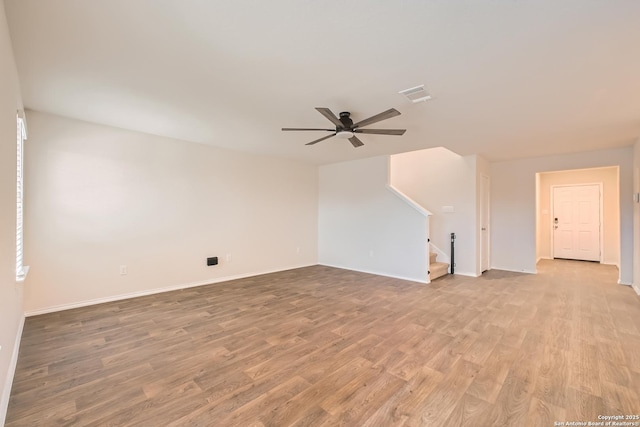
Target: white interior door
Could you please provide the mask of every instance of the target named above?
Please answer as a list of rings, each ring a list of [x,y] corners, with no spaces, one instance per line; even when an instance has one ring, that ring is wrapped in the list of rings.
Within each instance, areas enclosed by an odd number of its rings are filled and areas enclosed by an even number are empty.
[[[553,187],[553,238],[554,258],[559,258],[594,261],[600,261],[600,185],[579,185],[572,186]]]
[[[489,208],[489,177],[481,174],[480,203],[480,219],[481,229],[480,262],[481,272],[489,270]]]

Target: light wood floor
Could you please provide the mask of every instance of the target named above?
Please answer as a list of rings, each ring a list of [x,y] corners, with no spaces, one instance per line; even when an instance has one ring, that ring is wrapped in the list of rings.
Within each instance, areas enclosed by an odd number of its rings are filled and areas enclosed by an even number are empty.
[[[69,425],[218,426],[398,426],[553,426],[555,421],[597,421],[598,415],[640,414],[640,298],[628,287],[617,285],[616,267],[573,261],[542,261],[537,275],[492,271],[477,279],[450,276],[426,285],[319,266],[34,317],[27,319],[7,417],[7,426]]]

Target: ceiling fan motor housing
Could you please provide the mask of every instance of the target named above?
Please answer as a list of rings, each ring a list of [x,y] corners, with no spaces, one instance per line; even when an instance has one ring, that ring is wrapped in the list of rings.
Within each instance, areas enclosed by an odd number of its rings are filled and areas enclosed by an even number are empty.
[[[348,112],[341,112],[339,115],[339,119],[342,124],[344,129],[351,129],[353,122],[350,118],[350,113]]]

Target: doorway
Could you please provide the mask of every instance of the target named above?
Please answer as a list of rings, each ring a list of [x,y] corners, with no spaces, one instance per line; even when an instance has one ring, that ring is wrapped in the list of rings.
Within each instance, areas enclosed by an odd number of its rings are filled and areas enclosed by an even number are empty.
[[[601,262],[602,244],[601,232],[602,228],[601,216],[602,208],[602,184],[552,186],[552,222],[553,258],[557,258]]]
[[[551,259],[563,257],[554,253],[554,222],[555,216],[552,202],[553,196],[553,187],[565,187],[591,185],[601,185],[600,194],[602,208],[599,212],[601,227],[598,234],[600,242],[600,254],[596,261],[605,264],[620,266],[620,244],[621,240],[620,229],[621,218],[620,205],[620,195],[619,166],[610,166],[585,169],[580,169],[538,172],[536,178],[536,262],[542,259]],[[574,259],[573,255],[563,255]],[[562,218],[558,216],[558,222]]]
[[[482,273],[488,270],[490,264],[489,255],[490,249],[489,234],[490,192],[490,184],[489,177],[485,175],[481,175],[480,192],[480,223],[481,227],[480,238],[480,272]]]

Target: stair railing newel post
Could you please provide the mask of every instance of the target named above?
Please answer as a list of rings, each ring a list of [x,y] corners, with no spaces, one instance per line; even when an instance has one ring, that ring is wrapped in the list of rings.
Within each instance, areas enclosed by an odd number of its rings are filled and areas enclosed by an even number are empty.
[[[451,233],[451,252],[450,259],[451,257],[450,264],[450,273],[454,275],[455,259],[455,241],[456,237],[455,233]]]

